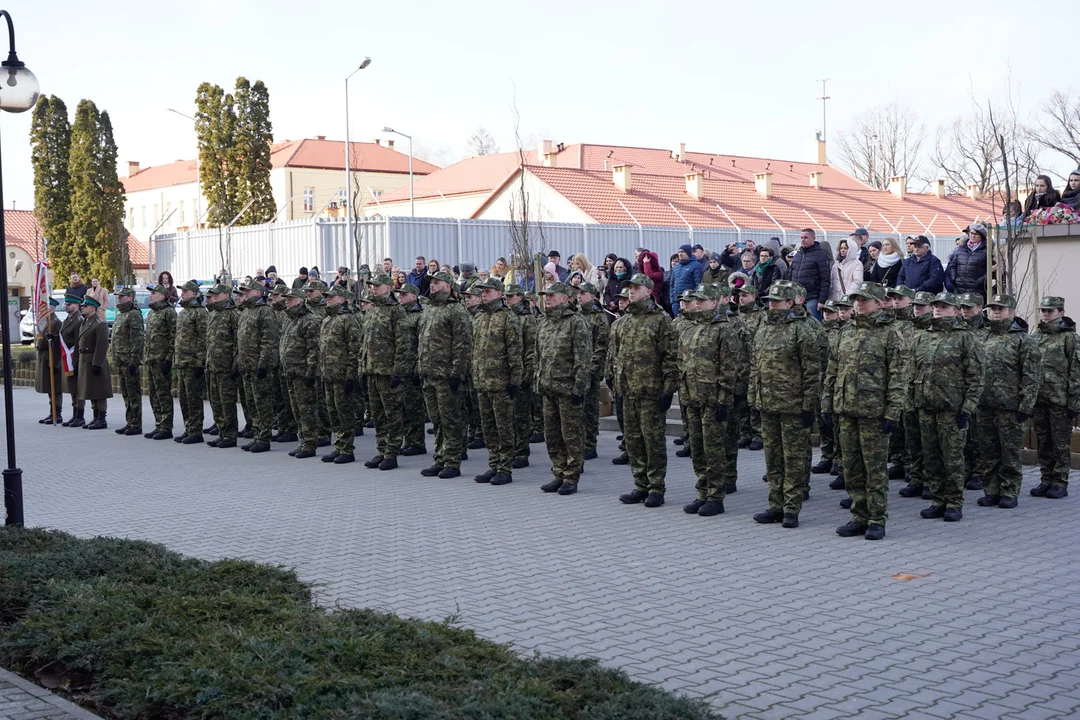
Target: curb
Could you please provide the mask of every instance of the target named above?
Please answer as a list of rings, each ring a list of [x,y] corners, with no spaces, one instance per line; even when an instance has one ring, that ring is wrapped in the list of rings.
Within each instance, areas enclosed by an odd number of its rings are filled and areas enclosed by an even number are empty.
[[[30,695],[57,708],[77,720],[101,720],[100,717],[54,694],[46,689],[4,669],[0,669],[0,682],[9,683]]]

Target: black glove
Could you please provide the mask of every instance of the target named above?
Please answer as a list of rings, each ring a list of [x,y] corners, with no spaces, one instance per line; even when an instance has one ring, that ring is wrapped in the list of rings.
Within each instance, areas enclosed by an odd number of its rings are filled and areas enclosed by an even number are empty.
[[[235,366],[230,373],[230,377],[233,379],[238,379],[241,375],[241,371]]]
[[[607,376],[604,380],[609,390],[613,392],[614,386],[613,378],[611,376]]]
[[[897,421],[888,419],[884,419],[882,426],[882,434],[890,434],[898,429],[898,425]]]
[[[822,429],[831,430],[833,426],[833,417],[831,412],[822,412],[820,415],[820,420]]]
[[[197,366],[192,369],[192,373],[194,378],[199,379],[203,378],[205,373],[205,369],[201,366]]]
[[[1080,413],[1080,411],[1072,409],[1067,409],[1066,413],[1067,417],[1071,420],[1075,420]]]
[[[44,337],[47,341],[51,343],[55,338],[55,335],[51,333],[45,333]]]
[[[734,401],[736,405],[742,406],[746,405],[748,401],[747,396],[744,392],[743,394],[738,394],[734,395]]]
[[[304,377],[304,381],[307,387],[311,388],[315,387],[316,382],[316,378],[313,376]]]
[[[673,395],[661,392],[658,396],[657,401],[657,409],[665,413],[672,405]]]
[[[93,365],[92,367],[92,371],[93,375],[98,376],[102,375],[102,366],[98,365]]]
[[[414,372],[411,377],[411,382],[414,387],[420,387],[422,383],[421,377],[418,372]]]
[[[261,367],[256,369],[256,375],[257,379],[263,379],[267,376],[268,372],[267,368]]]
[[[1017,411],[1015,415],[1016,421],[1022,423],[1028,422],[1032,415]]]
[[[801,411],[800,416],[801,424],[803,428],[811,428],[814,423],[814,412],[809,410]]]
[[[956,427],[961,430],[969,428],[970,417],[968,413],[961,412],[957,415],[956,420]]]
[[[400,377],[395,375],[390,376],[389,387],[392,388],[396,388],[400,385],[401,381]]]
[[[729,405],[717,402],[715,405],[715,418],[716,422],[721,423],[726,421],[728,417],[728,406]]]
[[[162,363],[162,374],[167,376],[171,373],[172,365],[172,361],[167,360]]]
[[[139,366],[135,365],[129,365],[128,368],[128,372],[130,376],[134,376],[138,375],[139,370]]]
[[[457,394],[461,382],[460,378],[456,377],[449,378],[449,387],[452,394]]]
[[[579,395],[571,395],[570,399],[573,406],[581,406],[584,400],[583,396]]]
[[[355,382],[351,379],[347,379],[343,384],[343,390],[347,393],[351,393],[355,387]]]
[[[507,388],[508,395],[512,399],[517,397],[519,389],[517,385],[509,384]]]

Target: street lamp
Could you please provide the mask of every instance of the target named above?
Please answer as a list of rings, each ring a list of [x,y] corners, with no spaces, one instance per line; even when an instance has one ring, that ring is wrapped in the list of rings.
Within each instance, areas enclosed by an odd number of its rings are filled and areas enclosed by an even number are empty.
[[[2,361],[3,365],[4,404],[7,450],[7,466],[2,473],[3,477],[6,515],[5,524],[20,526],[24,525],[22,482],[22,471],[16,465],[16,458],[13,407],[13,370],[10,345],[10,316],[5,305],[0,313],[0,330],[3,336]],[[9,33],[9,54],[7,59],[0,64],[0,110],[17,113],[25,112],[35,106],[39,95],[40,86],[35,76],[17,57],[13,24],[10,14],[5,10],[0,10],[0,15],[6,20]],[[0,294],[6,304],[10,296],[7,279],[7,254],[3,207],[2,172],[0,172]]]
[[[384,127],[382,132],[396,134],[409,139],[409,171],[410,193],[410,210],[411,216],[415,217],[413,167],[413,141],[412,136],[406,134],[388,127]]]
[[[349,127],[349,115],[348,82],[353,75],[369,66],[372,58],[365,56],[360,65],[345,78],[345,118],[346,126],[345,149],[345,205],[347,225],[347,240],[351,245],[355,245],[352,229],[352,216],[353,210],[351,194],[351,172],[350,161],[351,149]],[[357,255],[354,246],[353,251],[353,258]]]
[[[201,201],[202,197],[201,182],[201,153],[197,144],[196,153],[197,175],[196,181],[197,191],[195,214],[196,226],[201,216]],[[166,108],[167,111],[178,115],[195,123],[197,122],[195,118],[172,108]],[[198,139],[197,131],[196,136]]]

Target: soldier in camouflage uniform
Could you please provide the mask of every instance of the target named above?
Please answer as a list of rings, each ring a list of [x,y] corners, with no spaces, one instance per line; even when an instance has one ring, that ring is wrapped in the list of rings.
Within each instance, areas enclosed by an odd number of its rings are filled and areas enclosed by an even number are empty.
[[[962,519],[964,471],[963,448],[971,417],[982,395],[983,383],[983,356],[982,349],[959,316],[959,301],[953,293],[943,292],[934,297],[933,308],[934,317],[928,330],[916,338],[911,376],[914,406],[919,410],[926,481],[931,487],[931,506],[921,511],[921,517],[928,519],[943,518],[950,523]]]
[[[757,303],[757,288],[747,283],[734,290],[738,304],[737,314],[747,327],[751,354],[753,347],[753,338],[764,319],[765,312]],[[739,403],[737,400],[739,421],[739,436],[738,447],[760,452],[763,448],[763,442],[761,438],[760,413],[756,408],[751,408],[746,401]],[[748,378],[748,367],[740,371]]]
[[[1070,441],[1075,419],[1080,412],[1080,361],[1075,322],[1064,315],[1064,299],[1056,296],[1044,296],[1040,303],[1040,322],[1034,337],[1042,353],[1044,376],[1035,407],[1034,422],[1041,475],[1039,486],[1029,491],[1032,496],[1059,499],[1067,496],[1070,464]]]
[[[471,370],[465,381],[465,390],[463,397],[465,417],[467,421],[466,444],[467,449],[480,449],[485,447],[483,436],[482,422],[480,417],[478,397]],[[472,279],[463,283],[464,306],[469,314],[470,318],[475,319],[479,312],[482,302],[481,289],[476,287],[477,279]]]
[[[311,280],[302,287],[306,298],[306,304],[320,326],[326,315],[326,301],[324,295],[329,286],[320,280]],[[318,422],[318,447],[324,447],[330,445],[330,421],[326,402],[325,389],[320,377],[316,385],[316,396],[315,400]]]
[[[909,483],[897,493],[902,497],[920,497],[927,500],[931,499],[931,486],[926,480],[920,424],[920,413],[914,405],[914,385],[910,381],[910,373],[914,366],[914,349],[918,336],[928,331],[933,318],[932,305],[935,295],[928,292],[916,292],[912,305],[912,314],[910,335],[905,335],[905,347],[906,361],[909,372],[909,391],[904,423],[905,433],[905,469]]]
[[[289,392],[290,381],[278,368],[277,381],[272,387],[272,399],[274,426],[279,433],[272,438],[273,442],[294,442],[299,440],[297,422],[293,412]],[[288,330],[293,322],[286,312],[286,299],[289,293],[290,287],[284,284],[275,284],[266,292],[265,299],[274,312],[273,317],[278,329],[279,338]]]
[[[514,421],[514,404],[523,381],[523,353],[520,321],[503,301],[503,285],[499,279],[491,278],[475,284],[481,291],[482,304],[472,323],[472,363],[473,379],[477,392],[485,444],[489,451],[488,469],[474,478],[476,482],[499,486],[512,482],[512,462],[517,443]]]
[[[506,287],[504,294],[505,302],[516,315],[522,327],[523,362],[522,385],[513,401],[514,411],[515,441],[516,445],[512,462],[512,469],[529,467],[530,439],[532,432],[532,409],[536,368],[536,340],[538,325],[536,317],[532,315],[529,305],[524,299],[524,288],[520,285],[512,284]]]
[[[361,327],[347,310],[347,299],[351,291],[343,284],[336,284],[324,293],[326,316],[320,327],[319,346],[320,373],[325,393],[325,399],[335,443],[333,451],[321,458],[322,462],[345,464],[355,461],[354,441],[357,424],[355,398],[357,375],[361,352]]]
[[[180,303],[182,309],[176,321],[174,357],[177,379],[177,394],[184,423],[182,436],[173,440],[186,444],[202,443],[204,411],[206,340],[208,316],[198,284],[192,280],[182,285]]]
[[[319,355],[320,323],[307,301],[304,290],[288,289],[285,299],[287,315],[290,321],[289,329],[281,334],[279,341],[280,372],[288,381],[289,397],[294,417],[298,420],[300,441],[298,447],[288,454],[300,460],[316,456],[320,430],[316,398],[319,373]]]
[[[733,302],[732,290],[725,282],[713,283],[720,294],[718,298],[717,312],[726,316],[734,329],[738,340],[736,347],[739,354],[737,360],[737,371],[733,379],[733,401],[726,426],[726,433],[724,445],[726,462],[722,465],[722,477],[725,495],[729,495],[737,492],[739,440],[740,432],[736,408],[746,406],[749,380],[751,338],[749,329]]]
[[[81,427],[85,425],[85,401],[78,397],[78,378],[80,354],[77,349],[80,329],[83,319],[79,309],[82,300],[76,296],[65,295],[64,302],[67,315],[61,325],[60,333],[64,343],[71,351],[72,374],[67,376],[65,383],[66,390],[71,396],[73,416],[61,424],[66,427]]]
[[[241,372],[252,416],[253,432],[252,442],[241,446],[243,450],[258,453],[270,451],[271,430],[274,418],[273,387],[279,380],[279,347],[280,331],[272,309],[263,299],[263,286],[255,280],[238,288],[242,309],[237,330],[238,352],[237,364]]]
[[[875,282],[864,282],[849,294],[854,298],[855,314],[850,322],[843,327],[829,360],[822,396],[822,429],[827,432],[834,423],[839,426],[846,488],[852,500],[850,521],[836,530],[841,537],[865,535],[868,540],[884,539],[887,514],[888,480],[887,476],[888,436],[898,427],[906,403],[907,375],[903,349],[903,339],[892,314],[882,311],[886,288]]]
[[[460,465],[465,443],[465,428],[463,423],[462,404],[466,378],[470,371],[472,352],[472,318],[452,294],[453,278],[444,271],[431,276],[428,301],[420,317],[418,332],[418,357],[417,366],[424,384],[423,390],[428,415],[434,425],[435,444],[434,465],[421,471],[422,476],[448,479],[460,476]]]
[[[886,301],[896,321],[895,326],[900,332],[904,342],[905,366],[911,368],[910,356],[913,345],[915,328],[912,323],[914,291],[904,285],[886,288]],[[909,398],[905,403],[904,415],[896,430],[891,435],[889,441],[889,460],[891,464],[888,471],[888,478],[892,480],[909,478],[909,461],[907,449],[908,417],[910,410]],[[908,394],[910,397],[910,383],[908,383]]]
[[[1022,479],[1021,450],[1028,420],[1032,417],[1043,377],[1042,352],[1023,319],[1015,317],[1016,298],[1007,294],[993,296],[989,303],[988,337],[983,344],[985,356],[985,382],[977,416],[980,425],[978,453],[984,469],[983,480],[984,496],[976,501],[979,506],[997,506],[1008,509],[1016,507]]]
[[[403,379],[402,391],[403,399],[403,447],[400,455],[406,456],[426,455],[425,410],[421,376],[418,371],[416,363],[418,348],[419,323],[423,308],[419,302],[419,289],[414,285],[407,283],[394,291],[405,313],[402,326],[404,342],[409,346],[409,355],[412,359],[412,364],[407,373],[407,379]]]
[[[135,293],[132,288],[125,287],[116,291],[116,318],[113,325],[111,341],[112,364],[116,366],[119,378],[120,390],[125,406],[125,425],[117,430],[117,434],[137,434],[128,430],[141,432],[142,422],[142,396],[140,370],[143,360],[146,333],[142,314],[138,304],[134,302]],[[168,353],[171,357],[172,348],[170,335]],[[171,422],[171,397],[169,418]],[[151,396],[152,407],[155,399]]]
[[[205,443],[210,446],[224,449],[236,447],[238,430],[237,415],[237,400],[241,378],[237,363],[237,333],[240,315],[231,296],[231,287],[219,282],[209,289],[207,296],[209,316],[207,321],[205,365],[208,379],[208,392],[214,423],[218,430],[218,437]]]
[[[617,358],[613,357],[610,351],[610,331],[609,333],[609,349],[605,382],[608,387],[621,434],[624,431],[623,397],[615,392],[613,376],[619,373]],[[610,330],[614,330],[615,325],[627,315],[626,310],[630,303],[628,287],[623,287],[618,296],[618,308],[620,315],[612,324]],[[625,449],[625,440],[624,435],[620,434],[616,437],[621,441],[617,449],[622,451],[620,455],[612,459],[612,464],[619,465],[629,465],[629,456]]]
[[[578,301],[580,312],[590,331],[593,366],[590,382],[583,405],[584,413],[584,460],[597,459],[597,438],[599,430],[599,390],[605,371],[610,329],[605,313],[596,298],[599,293],[596,287],[590,283],[584,281],[578,288]]]
[[[839,439],[839,427],[837,423],[830,429],[825,427],[824,415],[819,417],[820,439],[820,461],[812,466],[811,472],[815,474],[829,473],[836,463],[842,463]],[[829,300],[821,307],[822,317],[822,327],[826,336],[826,348],[822,358],[822,366],[827,368],[830,358],[834,356],[841,329],[846,323],[846,319],[841,318],[841,306],[835,301]],[[826,403],[824,396],[822,402],[823,414]],[[822,383],[823,393],[827,391]]]
[[[532,431],[529,440],[530,444],[544,443],[544,428],[542,398],[534,390],[532,402]],[[534,292],[525,293],[525,302],[528,312],[533,319],[537,332],[539,328],[539,324],[542,319],[542,314],[537,307],[538,297]]]
[[[405,312],[391,291],[392,281],[389,275],[379,273],[373,276],[370,283],[371,307],[367,310],[362,334],[361,369],[367,385],[376,432],[377,455],[365,463],[366,467],[390,470],[398,467],[397,457],[402,446],[402,393],[400,387],[403,378],[414,364],[404,337]]]
[[[984,459],[979,456],[978,449],[980,445],[977,409],[970,422],[968,434],[964,449],[965,471],[965,490],[982,490],[985,466]],[[965,293],[958,296],[961,305],[960,310],[963,321],[971,331],[980,346],[984,344],[990,334],[988,321],[984,313],[984,297],[977,293]]]
[[[680,320],[683,312],[696,302],[694,298],[695,289],[691,288],[683,291],[678,298],[679,306],[679,314],[672,320],[672,325],[676,338],[676,342],[689,318]],[[680,401],[680,411],[681,433],[672,444],[684,446],[674,452],[677,457],[690,457],[691,451],[688,441],[689,439],[687,407]]]
[[[666,413],[678,388],[677,340],[669,316],[652,302],[651,292],[654,282],[645,274],[637,273],[628,280],[629,302],[626,315],[612,327],[609,349],[609,364],[616,395],[623,397],[624,441],[634,481],[634,490],[619,497],[624,504],[644,503],[651,508],[663,506],[666,488],[667,454],[665,441]]]
[[[798,527],[798,519],[809,478],[810,432],[820,400],[820,343],[817,335],[795,309],[796,288],[775,281],[766,297],[769,307],[765,320],[755,336],[749,388],[749,403],[760,410],[769,488],[768,510],[753,516],[758,523],[781,523],[788,528]]]
[[[723,513],[729,462],[727,443],[730,425],[736,421],[731,413],[734,402],[736,378],[745,365],[747,352],[740,330],[728,316],[725,303],[723,311],[718,310],[719,300],[729,291],[712,284],[700,284],[692,294],[678,317],[685,318],[677,338],[680,404],[686,409],[692,464],[697,480],[697,498],[683,508],[686,513],[709,517]]]
[[[540,292],[544,297],[545,311],[540,321],[537,338],[537,364],[536,391],[542,396],[544,417],[544,435],[552,465],[553,479],[540,487],[544,493],[575,494],[584,462],[584,446],[582,408],[593,372],[591,334],[586,322],[568,300],[574,291],[565,283],[555,282]]]

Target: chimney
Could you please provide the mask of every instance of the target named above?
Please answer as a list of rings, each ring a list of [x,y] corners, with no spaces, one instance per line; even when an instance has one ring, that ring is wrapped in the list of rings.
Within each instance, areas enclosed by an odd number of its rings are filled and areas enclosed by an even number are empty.
[[[969,199],[980,199],[981,195],[979,191],[978,185],[974,184],[968,184],[966,188],[966,194]]]
[[[771,197],[771,183],[772,173],[767,171],[754,174],[755,188],[758,193],[764,197],[767,198]]]
[[[374,141],[375,144],[379,146],[381,146],[381,139],[379,138],[375,138]]]
[[[128,169],[127,176],[131,177],[137,174],[140,169],[140,165],[139,161],[127,161]]]
[[[938,179],[934,181],[934,193],[936,197],[941,198],[946,198],[946,188],[944,179]]]
[[[622,190],[627,193],[632,192],[632,180],[631,165],[621,163],[613,166],[613,182]]]
[[[685,152],[686,143],[678,143],[675,150],[673,154],[674,159],[679,162],[683,162],[685,156]]]
[[[386,142],[388,148],[392,150],[395,148],[395,140],[393,139],[387,139]]]
[[[826,146],[826,142],[823,138],[821,132],[816,133],[817,141],[817,163],[821,165],[827,164]]]
[[[890,177],[889,186],[889,191],[900,200],[904,200],[906,192],[906,176],[902,175]]]
[[[317,140],[322,141],[326,140],[326,136],[324,135],[317,135],[316,138]]]
[[[557,150],[551,149],[549,147],[549,152],[545,153],[541,159],[543,167],[557,167],[557,158],[558,154]]]
[[[822,178],[823,172],[818,171],[814,171],[809,173],[809,187],[816,189],[822,189],[823,185]]]
[[[540,140],[537,155],[537,162],[543,162],[545,157],[553,152],[553,143],[549,140]]]
[[[686,189],[687,194],[699,201],[703,200],[704,192],[703,183],[705,175],[701,172],[694,172],[685,175]]]

